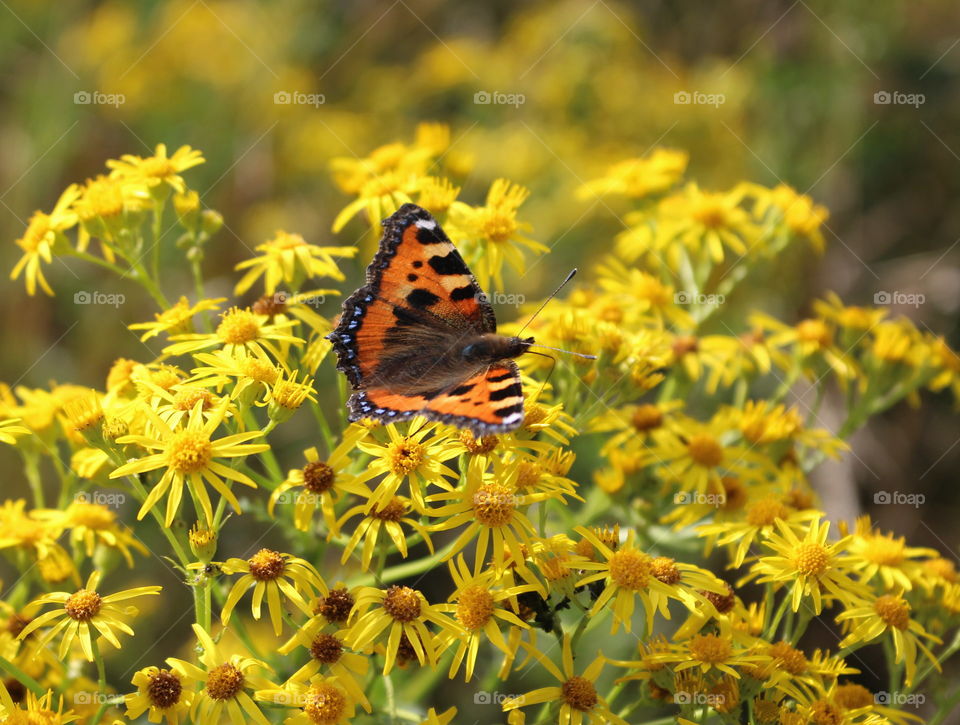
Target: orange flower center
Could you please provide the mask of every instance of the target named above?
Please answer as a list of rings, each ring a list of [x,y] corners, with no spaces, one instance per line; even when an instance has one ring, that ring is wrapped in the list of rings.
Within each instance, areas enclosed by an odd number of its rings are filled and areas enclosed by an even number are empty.
[[[700,662],[714,664],[724,662],[732,656],[732,647],[729,641],[717,635],[708,634],[694,636],[689,643],[689,647],[692,658]]]
[[[198,431],[188,430],[182,430],[175,433],[168,443],[167,454],[168,465],[176,471],[183,474],[189,474],[196,473],[206,468],[212,456],[212,444],[207,435]]]
[[[639,590],[646,587],[652,572],[652,562],[649,556],[632,548],[614,552],[609,561],[609,570],[611,579],[620,587],[633,591]]]
[[[254,556],[247,560],[249,566],[250,574],[259,581],[269,581],[277,579],[284,573],[286,566],[286,559],[281,553],[264,548],[258,551]]]
[[[746,516],[747,523],[756,527],[763,527],[772,526],[777,519],[781,519],[785,520],[789,514],[789,509],[779,500],[775,498],[769,497],[756,502],[747,509]]]
[[[337,688],[330,684],[320,683],[309,688],[306,694],[307,703],[303,710],[312,723],[319,725],[333,725],[340,721],[346,707],[346,699],[343,693]]]
[[[102,599],[98,593],[94,591],[86,589],[80,589],[69,597],[64,604],[64,608],[68,616],[79,622],[88,622],[98,614],[101,608],[103,603]]]
[[[457,602],[456,617],[468,630],[478,630],[488,623],[494,612],[494,597],[486,587],[474,586],[464,589],[459,596]]]
[[[313,639],[309,648],[312,658],[324,664],[332,664],[338,662],[343,653],[343,645],[341,641],[333,635],[325,633],[321,633]]]
[[[582,712],[586,712],[592,709],[598,703],[598,697],[593,683],[581,676],[573,676],[562,684],[562,693],[565,701],[571,707]]]
[[[383,602],[383,609],[395,620],[402,623],[412,622],[420,617],[422,607],[420,598],[417,592],[410,587],[393,585],[388,589]]]
[[[327,491],[333,486],[335,479],[335,470],[328,464],[321,461],[314,461],[306,464],[302,470],[303,474],[305,488],[311,492],[317,494],[321,494]]]
[[[260,334],[260,324],[252,312],[245,310],[233,309],[223,315],[216,331],[217,336],[226,344],[242,345],[257,339]]]
[[[214,700],[226,701],[232,699],[242,691],[245,680],[243,673],[235,666],[226,662],[211,669],[207,676],[206,687],[207,694]]]
[[[816,576],[826,571],[830,565],[830,555],[826,548],[815,542],[802,542],[794,549],[793,562],[796,569],[801,575]]]
[[[691,458],[699,465],[709,468],[713,468],[719,465],[723,459],[723,448],[717,440],[712,436],[708,434],[697,434],[690,439],[687,445],[688,452]]]
[[[887,594],[879,597],[874,604],[874,609],[877,615],[889,626],[902,631],[907,629],[909,625],[910,605],[900,596]]]
[[[397,443],[392,443],[389,448],[389,457],[390,467],[393,473],[399,476],[406,475],[415,470],[423,463],[425,456],[425,448],[419,443],[409,438],[405,438]]]
[[[478,522],[485,526],[493,528],[503,526],[510,522],[516,505],[516,496],[511,489],[497,484],[489,484],[478,488],[472,498],[473,508]]]

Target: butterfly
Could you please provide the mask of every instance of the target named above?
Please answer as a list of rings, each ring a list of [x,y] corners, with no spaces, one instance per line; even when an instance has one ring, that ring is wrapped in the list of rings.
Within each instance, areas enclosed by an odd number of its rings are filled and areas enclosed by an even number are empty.
[[[523,394],[519,370],[513,359],[527,351],[535,339],[498,335],[494,310],[460,254],[436,221],[425,209],[408,202],[381,223],[385,229],[377,252],[366,271],[366,283],[345,300],[337,327],[328,335],[338,358],[337,369],[345,374],[354,391],[347,402],[350,421],[369,417],[386,423],[420,416],[469,430],[477,437],[518,429],[524,419]]]

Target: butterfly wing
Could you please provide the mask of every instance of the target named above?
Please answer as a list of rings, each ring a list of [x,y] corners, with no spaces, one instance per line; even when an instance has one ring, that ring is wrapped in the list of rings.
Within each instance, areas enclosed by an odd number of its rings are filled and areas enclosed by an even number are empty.
[[[445,351],[471,335],[496,332],[496,320],[494,311],[457,250],[430,214],[416,205],[406,204],[382,223],[385,229],[378,251],[366,272],[366,284],[344,301],[340,322],[329,336],[338,357],[338,369],[345,374],[354,389],[390,384],[397,369],[412,369],[423,360],[426,351],[441,345]]]
[[[395,422],[419,415],[472,431],[476,437],[506,432],[516,429],[523,420],[523,400],[521,380],[517,364],[510,359],[494,364],[455,386],[439,392],[420,395],[406,395],[394,393],[384,388],[376,388],[354,393],[348,403],[352,419],[372,418],[385,422]]]

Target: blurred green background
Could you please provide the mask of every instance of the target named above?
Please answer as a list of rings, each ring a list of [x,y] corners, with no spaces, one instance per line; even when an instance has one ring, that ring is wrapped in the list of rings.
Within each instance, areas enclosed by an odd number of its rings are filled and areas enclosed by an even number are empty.
[[[451,157],[471,170],[462,196],[479,202],[492,179],[502,175],[533,190],[520,216],[534,225],[533,238],[556,247],[524,277],[506,283],[531,299],[549,290],[573,263],[584,265],[611,245],[629,207],[622,201],[576,201],[573,191],[615,160],[644,154],[658,144],[691,152],[690,176],[708,188],[727,189],[743,178],[772,185],[782,180],[830,208],[825,256],[796,258],[779,275],[753,281],[746,302],[794,323],[808,311],[811,297],[834,289],[850,304],[872,304],[878,292],[921,293],[925,304],[896,310],[960,346],[960,204],[960,46],[956,3],[828,2],[635,3],[597,2],[275,2],[180,0],[138,3],[4,0],[0,5],[0,229],[0,267],[10,270],[20,254],[15,244],[35,208],[49,209],[67,184],[101,174],[105,159],[188,144],[205,152],[208,163],[187,173],[203,204],[223,212],[227,224],[209,248],[205,268],[212,294],[229,296],[236,278],[231,268],[280,226],[318,244],[356,244],[367,232],[357,219],[336,237],[329,227],[348,200],[332,183],[328,164],[333,157],[359,157],[385,142],[411,140],[418,121],[437,120],[451,125]],[[849,520],[861,508],[917,545],[934,546],[949,556],[958,545],[956,480],[960,464],[960,428],[947,398],[928,397],[920,411],[898,406],[853,439],[857,457],[821,470],[818,481],[828,511]],[[154,308],[137,287],[73,260],[57,260],[47,271],[58,297],[27,297],[20,280],[3,287],[0,381],[31,386],[66,380],[99,387],[112,359],[153,356],[124,325],[153,318]],[[125,294],[128,301],[117,309],[72,304],[78,289]],[[924,493],[927,504],[919,508],[873,506],[878,490]],[[190,292],[187,269],[165,281],[168,296]],[[722,104],[677,103],[678,93],[723,95]],[[495,92],[524,96],[517,105],[475,102]],[[316,105],[275,102],[295,93],[323,95]],[[358,280],[365,253],[349,272]],[[22,482],[4,484],[16,496]],[[828,404],[821,424],[832,422]]]

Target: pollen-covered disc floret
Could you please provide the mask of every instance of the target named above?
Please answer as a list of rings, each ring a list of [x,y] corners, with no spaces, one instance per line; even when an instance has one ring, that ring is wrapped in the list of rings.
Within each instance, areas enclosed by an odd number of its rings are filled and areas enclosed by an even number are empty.
[[[309,649],[312,658],[324,664],[332,664],[340,660],[343,653],[343,644],[341,640],[332,634],[326,633],[321,633],[314,637],[310,644]]]
[[[489,589],[481,586],[472,586],[461,591],[457,600],[456,616],[459,622],[469,630],[476,630],[482,628],[490,619],[493,615],[494,609],[494,598]]]
[[[151,704],[161,709],[167,709],[177,704],[180,700],[183,690],[183,685],[178,675],[165,669],[159,669],[150,677],[146,692]]]
[[[335,471],[327,462],[319,461],[308,462],[302,470],[305,488],[315,494],[320,494],[324,493],[332,488],[335,481]]]
[[[397,475],[405,475],[418,468],[424,460],[425,452],[423,445],[409,438],[405,438],[389,446],[389,464],[393,472]]]
[[[900,596],[889,594],[878,597],[874,605],[874,609],[877,615],[889,626],[899,630],[905,630],[909,627],[910,617],[910,604]]]
[[[169,442],[167,454],[168,464],[171,468],[182,474],[189,474],[196,473],[206,468],[212,457],[212,444],[208,436],[202,432],[193,430],[183,430],[175,432]]]
[[[346,699],[343,693],[337,688],[327,683],[320,683],[309,688],[304,695],[306,702],[304,712],[313,724],[320,725],[325,725],[338,722],[346,708]]]
[[[592,709],[598,703],[598,696],[595,688],[592,682],[581,676],[573,676],[564,682],[561,688],[564,700],[573,708],[582,712],[586,712]]]
[[[399,622],[410,622],[419,618],[421,613],[421,601],[417,592],[410,587],[393,585],[389,588],[383,601],[383,608],[393,619]]]
[[[213,668],[209,671],[206,683],[206,691],[210,698],[221,701],[231,700],[243,690],[245,679],[243,674],[237,667],[230,663],[224,663]]]
[[[64,604],[64,608],[68,616],[79,622],[88,622],[99,613],[103,603],[101,596],[97,592],[86,589],[80,589],[70,596]]]
[[[249,566],[250,574],[259,581],[272,581],[282,576],[286,568],[287,561],[283,554],[269,549],[263,549],[258,551],[254,556],[247,560]]]
[[[626,549],[614,552],[609,561],[610,576],[614,583],[625,589],[632,590],[639,590],[645,588],[653,571],[652,560],[648,555],[633,549]]]
[[[493,527],[503,526],[510,522],[516,503],[516,494],[512,489],[496,484],[490,484],[479,487],[473,494],[473,507],[478,522],[484,526]]]
[[[815,542],[802,542],[794,549],[793,560],[796,570],[800,573],[809,576],[816,576],[821,574],[829,568],[831,559],[829,551],[823,546]]]

